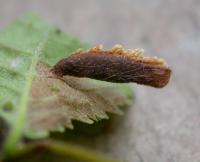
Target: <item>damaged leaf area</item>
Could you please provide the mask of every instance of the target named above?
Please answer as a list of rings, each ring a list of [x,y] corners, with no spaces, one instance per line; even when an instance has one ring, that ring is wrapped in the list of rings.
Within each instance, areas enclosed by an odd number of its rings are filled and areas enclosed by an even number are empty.
[[[53,78],[49,72],[50,68],[46,65],[40,63],[37,67],[37,75],[33,81],[30,102],[29,101],[28,123],[27,127],[35,131],[42,131],[49,130],[62,129],[65,127],[69,128],[73,128],[72,120],[78,120],[86,123],[91,124],[95,121],[103,119],[108,119],[106,112],[109,112],[119,114],[123,114],[119,108],[119,107],[124,106],[128,103],[127,97],[122,93],[118,91],[113,87],[94,87],[90,85],[90,80],[67,76],[61,79],[57,78]]]
[[[9,155],[13,153],[23,137],[30,138],[46,137],[49,133],[49,130],[64,130],[65,127],[72,128],[71,120],[77,120],[89,123],[102,119],[108,118],[106,112],[120,113],[118,107],[125,104],[130,105],[129,99],[132,97],[132,89],[127,85],[117,85],[113,84],[105,88],[105,83],[99,82],[94,84],[89,80],[81,78],[77,78],[66,76],[61,79],[49,77],[49,67],[51,67],[58,61],[80,48],[86,50],[89,46],[66,34],[37,16],[28,15],[20,18],[13,23],[4,30],[0,32],[0,118],[7,124],[6,130],[1,140],[5,139],[2,146],[4,153]]]

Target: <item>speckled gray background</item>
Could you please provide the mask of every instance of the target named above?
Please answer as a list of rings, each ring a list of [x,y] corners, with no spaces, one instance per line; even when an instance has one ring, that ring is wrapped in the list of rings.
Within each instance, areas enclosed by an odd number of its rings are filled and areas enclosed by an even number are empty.
[[[119,43],[128,48],[143,47],[148,55],[157,55],[165,58],[173,70],[173,75],[170,84],[165,88],[161,90],[147,87],[133,85],[136,92],[136,98],[133,106],[126,115],[126,117],[121,124],[120,129],[116,130],[114,133],[102,138],[101,146],[114,157],[124,159],[128,162],[200,162],[200,0],[0,0],[0,30],[17,17],[25,13],[30,12],[37,13],[58,26],[63,30],[76,36],[88,42],[95,44],[101,43],[108,47],[114,44]]]

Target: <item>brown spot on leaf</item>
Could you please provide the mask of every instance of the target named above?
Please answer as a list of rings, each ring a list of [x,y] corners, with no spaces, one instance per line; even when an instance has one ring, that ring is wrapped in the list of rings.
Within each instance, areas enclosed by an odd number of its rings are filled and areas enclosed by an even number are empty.
[[[37,68],[37,74],[33,81],[31,94],[31,98],[29,102],[29,106],[28,121],[28,127],[32,130],[41,131],[50,130],[61,129],[65,127],[69,128],[73,128],[72,120],[76,120],[81,121],[87,123],[92,123],[96,120],[108,118],[106,112],[116,113],[118,114],[122,113],[119,107],[127,103],[127,97],[123,94],[116,90],[112,88],[107,87],[103,88],[94,87],[90,86],[90,80],[88,79],[78,78],[70,76],[66,76],[62,78],[56,77],[49,74],[50,67],[43,64],[39,64]]]

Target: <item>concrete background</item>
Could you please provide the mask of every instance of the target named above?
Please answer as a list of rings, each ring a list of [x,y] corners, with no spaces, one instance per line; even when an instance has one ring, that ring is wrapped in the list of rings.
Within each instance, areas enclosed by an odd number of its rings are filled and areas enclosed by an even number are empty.
[[[104,147],[105,151],[117,158],[123,159],[127,162],[200,162],[200,59],[200,0],[81,0],[0,0],[0,30],[17,17],[28,12],[37,13],[58,26],[63,30],[84,40],[96,44],[102,43],[105,47],[110,47],[118,42],[128,48],[135,48],[140,47],[144,48],[147,54],[160,56],[167,60],[173,71],[173,75],[169,85],[165,88],[161,90],[137,85],[133,84],[136,95],[135,101],[133,106],[126,115],[119,128],[112,134],[101,137],[102,143],[100,147]]]

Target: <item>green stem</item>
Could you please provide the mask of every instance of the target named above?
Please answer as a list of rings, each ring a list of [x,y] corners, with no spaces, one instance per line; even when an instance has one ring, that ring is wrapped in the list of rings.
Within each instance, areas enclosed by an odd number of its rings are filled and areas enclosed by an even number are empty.
[[[25,123],[27,111],[28,104],[29,98],[29,94],[31,90],[32,82],[35,72],[35,68],[38,62],[39,58],[41,54],[45,44],[47,40],[47,36],[45,36],[45,38],[42,42],[41,41],[33,54],[33,58],[29,69],[26,76],[24,89],[21,97],[20,100],[17,111],[16,112],[14,121],[13,121],[4,147],[4,153],[7,155],[9,155],[13,153],[16,148],[16,146],[18,142],[21,138],[23,131],[23,130]]]
[[[38,148],[42,148],[45,150],[47,150],[55,154],[62,156],[62,157],[71,158],[75,160],[79,160],[83,162],[119,162],[99,153],[83,148],[76,146],[72,144],[67,143],[63,143],[54,141],[42,141],[32,144],[30,144],[22,148],[15,151],[15,155],[12,156],[12,159],[16,158],[20,158],[20,156],[26,155],[26,154],[38,149]]]

